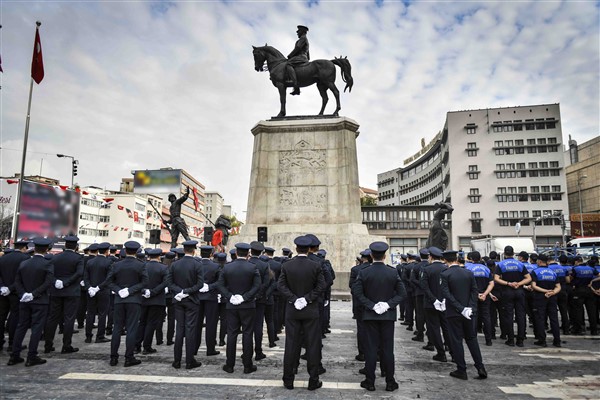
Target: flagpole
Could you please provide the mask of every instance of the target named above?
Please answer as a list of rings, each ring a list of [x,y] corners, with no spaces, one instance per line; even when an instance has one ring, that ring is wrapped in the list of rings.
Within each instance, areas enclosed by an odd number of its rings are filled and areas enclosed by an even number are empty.
[[[31,78],[27,113],[24,137],[22,160],[16,201],[15,210],[13,221],[13,229],[12,236],[15,243],[17,240],[18,228],[20,220],[20,213],[22,192],[25,175],[25,168],[28,139],[30,120],[30,115],[34,77],[33,76]],[[37,33],[41,25],[41,21],[36,21],[36,39],[37,37]],[[35,48],[36,43],[34,43]]]

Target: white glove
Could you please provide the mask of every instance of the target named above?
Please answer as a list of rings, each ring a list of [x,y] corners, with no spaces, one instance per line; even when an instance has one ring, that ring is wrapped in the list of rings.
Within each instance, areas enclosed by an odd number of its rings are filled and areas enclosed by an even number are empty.
[[[166,286],[164,290],[165,294],[169,293],[169,291],[168,286],[167,288]]]
[[[237,306],[243,302],[243,297],[242,299],[240,295],[232,295],[229,301],[230,301],[230,303]]]
[[[97,293],[100,290],[95,290],[97,289],[93,287],[89,287],[91,288],[88,288],[88,293],[90,297],[94,297]]]
[[[80,282],[80,286],[85,287],[85,283],[84,280],[81,280]]]
[[[20,300],[20,302],[28,302],[33,300],[34,298],[32,294],[30,293],[25,293]]]
[[[202,288],[200,289],[199,290],[200,293],[205,293],[209,291],[209,287],[208,284],[204,283]]]
[[[217,294],[217,300],[219,304],[221,302],[221,298],[222,298],[221,294]]]
[[[142,296],[147,299],[150,298],[150,290],[148,289],[144,289],[143,292]]]
[[[125,297],[126,299],[129,295],[129,291],[128,288],[125,288],[118,291],[119,296],[124,299]]]
[[[441,309],[440,311],[444,312],[446,309],[446,299],[442,299],[444,300],[441,303]]]
[[[324,307],[327,307],[329,304],[329,300],[325,300],[324,305]]]
[[[472,308],[468,307],[465,307],[461,313],[466,319],[471,320],[472,312]]]
[[[244,299],[242,295],[235,295],[237,299],[238,304],[242,304],[244,301]]]
[[[373,307],[373,309],[372,310],[376,312],[376,313],[380,315],[381,314],[383,313],[381,307],[380,303],[376,303]]]
[[[2,287],[0,287],[0,295],[4,296],[8,296],[10,293],[10,289],[8,287],[4,286]]]
[[[184,298],[189,297],[189,294],[184,294],[183,291],[174,296],[175,300],[180,301],[182,301]]]
[[[438,300],[436,299],[433,304],[435,309],[439,311],[443,311],[441,309],[441,305],[442,303]]]
[[[59,289],[63,289],[64,285],[63,287],[63,281],[61,280],[56,280],[55,283],[55,288],[61,290]]]
[[[308,303],[304,297],[300,297],[294,302],[294,306],[297,310],[301,310],[306,307]]]
[[[378,302],[374,307],[373,309],[376,313],[380,315],[388,311],[390,307],[388,303],[386,302]]]

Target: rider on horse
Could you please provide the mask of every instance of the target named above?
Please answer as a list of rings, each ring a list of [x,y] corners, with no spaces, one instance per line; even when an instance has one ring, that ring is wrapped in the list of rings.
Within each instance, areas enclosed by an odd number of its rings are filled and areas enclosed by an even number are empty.
[[[300,66],[307,63],[310,59],[309,48],[309,43],[307,37],[308,27],[301,25],[297,25],[297,34],[299,39],[296,41],[295,46],[291,53],[288,55],[288,59],[286,67],[289,77],[293,84],[294,90],[290,93],[293,95],[299,95],[300,91],[294,67],[296,66]]]

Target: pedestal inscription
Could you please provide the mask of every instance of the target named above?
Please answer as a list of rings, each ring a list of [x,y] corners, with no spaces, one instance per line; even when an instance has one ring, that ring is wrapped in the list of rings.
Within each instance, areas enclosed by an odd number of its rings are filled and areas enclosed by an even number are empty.
[[[280,187],[279,203],[281,211],[323,211],[327,209],[328,202],[327,195],[327,186],[312,186],[310,187]]]

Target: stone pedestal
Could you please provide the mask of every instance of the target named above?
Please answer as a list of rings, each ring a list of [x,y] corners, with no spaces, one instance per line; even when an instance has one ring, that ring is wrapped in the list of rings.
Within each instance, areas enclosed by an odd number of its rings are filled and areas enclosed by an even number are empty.
[[[359,125],[353,120],[343,117],[302,117],[260,121],[252,130],[254,145],[246,224],[242,228],[240,235],[231,237],[231,243],[257,241],[257,228],[265,225],[268,229],[268,240],[265,244],[276,249],[278,255],[282,247],[294,249],[293,240],[296,236],[312,233],[318,236],[336,272],[335,289],[347,289],[349,272],[359,252],[367,247],[370,242],[383,239],[368,234],[367,228],[361,222],[356,143]]]

